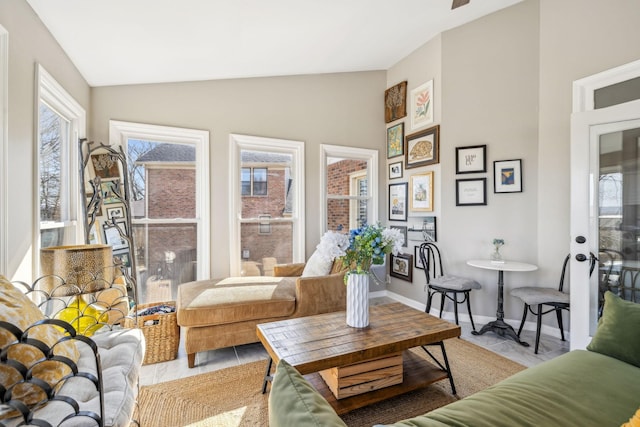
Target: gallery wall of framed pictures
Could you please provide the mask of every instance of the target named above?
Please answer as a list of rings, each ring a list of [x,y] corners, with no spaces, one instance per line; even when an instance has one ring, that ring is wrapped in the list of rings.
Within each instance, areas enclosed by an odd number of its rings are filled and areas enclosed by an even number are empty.
[[[404,237],[404,253],[391,258],[390,276],[412,283],[414,263],[413,247],[415,243],[425,240],[436,241],[436,196],[438,165],[440,161],[440,126],[434,123],[436,117],[433,79],[428,79],[410,89],[407,81],[400,82],[388,88],[385,92],[385,109],[387,164],[388,168],[388,215],[389,227],[398,229]]]

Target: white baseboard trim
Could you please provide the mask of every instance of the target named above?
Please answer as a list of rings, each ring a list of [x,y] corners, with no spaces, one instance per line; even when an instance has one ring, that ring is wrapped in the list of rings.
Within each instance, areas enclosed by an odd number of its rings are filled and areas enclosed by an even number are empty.
[[[426,303],[421,303],[398,294],[387,290],[370,292],[370,298],[387,297],[421,311],[425,311],[426,307]],[[541,334],[548,335],[557,338],[562,338],[558,328],[543,324],[541,327]],[[487,323],[496,320],[495,317],[483,316],[474,314],[474,322],[477,330]],[[535,332],[538,324],[534,321],[526,321],[523,330]],[[442,318],[455,323],[455,313],[444,310]],[[512,325],[516,331],[520,324],[521,319],[504,319],[504,321]],[[459,311],[459,320],[470,323],[470,319],[465,308],[464,312]],[[430,314],[435,316],[439,316],[439,309],[431,307]],[[565,340],[570,340],[570,335],[568,331],[564,331]]]

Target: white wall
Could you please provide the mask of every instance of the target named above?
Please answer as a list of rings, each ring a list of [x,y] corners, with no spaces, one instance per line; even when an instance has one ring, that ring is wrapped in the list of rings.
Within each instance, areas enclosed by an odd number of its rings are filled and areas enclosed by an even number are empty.
[[[35,163],[35,106],[34,101],[36,63],[40,63],[76,100],[82,107],[88,110],[90,92],[89,87],[78,71],[32,10],[25,0],[0,0],[0,24],[9,32],[9,79],[8,112],[8,197],[9,203],[8,226],[8,271],[5,272],[8,277],[27,281],[31,279],[33,228],[36,212],[34,191]]]

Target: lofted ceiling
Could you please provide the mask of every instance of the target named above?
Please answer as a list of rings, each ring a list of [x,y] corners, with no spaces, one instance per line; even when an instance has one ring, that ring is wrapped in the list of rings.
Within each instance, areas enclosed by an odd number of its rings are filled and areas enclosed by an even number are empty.
[[[90,0],[27,0],[31,6],[91,86],[99,86],[343,72],[385,70],[440,33],[517,3],[523,0],[475,0],[452,11],[452,0]]]

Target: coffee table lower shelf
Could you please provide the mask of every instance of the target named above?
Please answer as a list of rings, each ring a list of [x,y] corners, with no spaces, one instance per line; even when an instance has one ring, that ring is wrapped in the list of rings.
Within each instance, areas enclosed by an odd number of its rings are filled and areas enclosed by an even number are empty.
[[[337,414],[344,414],[356,409],[388,399],[392,397],[425,387],[438,381],[448,378],[448,373],[444,370],[431,363],[412,352],[407,350],[403,352],[403,382],[399,384],[338,400],[321,377],[319,373],[312,373],[304,376],[319,392],[335,410]]]

